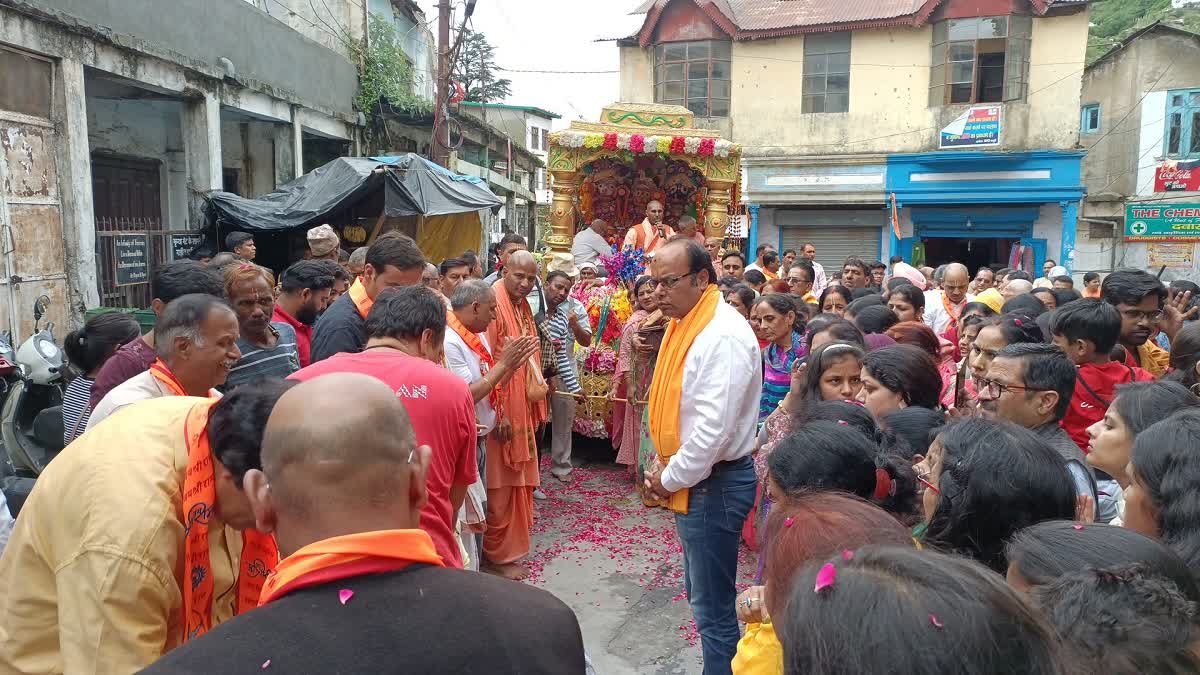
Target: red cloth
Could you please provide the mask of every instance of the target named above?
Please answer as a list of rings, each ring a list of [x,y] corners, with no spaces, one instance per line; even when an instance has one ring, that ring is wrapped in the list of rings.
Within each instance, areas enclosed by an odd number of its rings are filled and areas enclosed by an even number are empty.
[[[313,327],[298,320],[285,311],[276,302],[271,321],[290,324],[294,329],[297,337],[296,343],[301,367],[307,367],[311,362],[310,358]]]
[[[478,477],[474,401],[467,384],[448,370],[428,361],[391,349],[374,349],[359,353],[339,353],[294,373],[289,380],[306,381],[325,374],[348,372],[365,374],[379,379],[393,389],[409,415],[418,445],[429,445],[433,452],[426,484],[430,498],[421,513],[420,526],[433,539],[436,550],[449,567],[463,567],[460,545],[454,532],[457,516],[449,500],[452,486],[470,486]]]
[[[1150,373],[1136,367],[1130,367],[1115,360],[1103,365],[1087,364],[1079,367],[1075,388],[1070,407],[1060,424],[1086,455],[1088,451],[1088,435],[1086,431],[1089,426],[1101,420],[1114,397],[1114,391],[1117,386],[1135,381],[1149,381],[1155,379]]]
[[[127,380],[148,370],[158,357],[154,348],[148,345],[142,337],[138,337],[120,348],[105,362],[98,373],[92,388],[89,409],[94,409],[101,399],[110,391]]]

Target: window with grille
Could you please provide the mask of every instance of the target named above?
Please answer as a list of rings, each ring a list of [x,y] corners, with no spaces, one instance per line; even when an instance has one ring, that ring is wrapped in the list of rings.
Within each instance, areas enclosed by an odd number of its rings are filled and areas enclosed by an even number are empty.
[[[1171,159],[1193,159],[1200,158],[1200,89],[1192,90],[1176,90],[1168,92],[1167,99],[1165,153]]]
[[[655,93],[655,102],[686,106],[698,117],[728,117],[730,108],[731,76],[730,57],[731,45],[729,41],[704,41],[664,43],[656,46]]]
[[[988,103],[1024,99],[1028,82],[1031,22],[1031,17],[1015,15],[947,20],[934,25],[929,105]]]
[[[804,52],[802,94],[802,113],[848,113],[851,36],[850,32],[807,34],[804,39]]]

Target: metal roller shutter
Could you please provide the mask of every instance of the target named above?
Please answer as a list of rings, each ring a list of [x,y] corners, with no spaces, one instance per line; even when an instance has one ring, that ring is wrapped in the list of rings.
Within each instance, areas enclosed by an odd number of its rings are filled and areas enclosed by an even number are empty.
[[[860,257],[869,263],[879,258],[881,230],[875,227],[855,228],[807,227],[786,227],[781,230],[783,250],[792,249],[799,251],[802,245],[810,242],[814,244],[817,250],[816,261],[821,264],[829,275],[840,269],[846,258],[852,256]]]

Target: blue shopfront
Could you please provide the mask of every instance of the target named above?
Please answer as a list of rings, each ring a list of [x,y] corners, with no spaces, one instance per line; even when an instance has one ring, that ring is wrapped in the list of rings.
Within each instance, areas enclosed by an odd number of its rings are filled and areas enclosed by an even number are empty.
[[[890,155],[887,162],[886,180],[888,197],[895,196],[899,237],[893,229],[889,236],[887,256],[899,255],[908,260],[933,266],[954,261],[966,263],[972,272],[983,265],[1008,266],[1015,260],[1036,276],[1040,276],[1043,260],[1052,259],[1070,269],[1074,256],[1076,224],[1079,205],[1085,190],[1080,179],[1082,152],[1048,151],[1018,152],[939,152]]]

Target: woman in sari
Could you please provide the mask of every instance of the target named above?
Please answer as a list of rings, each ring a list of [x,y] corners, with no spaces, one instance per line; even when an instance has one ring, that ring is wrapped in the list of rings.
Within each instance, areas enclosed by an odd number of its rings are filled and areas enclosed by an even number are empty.
[[[639,449],[647,432],[643,423],[644,403],[647,397],[655,363],[655,354],[640,354],[634,350],[634,337],[646,319],[656,308],[653,285],[650,277],[642,276],[634,284],[635,311],[628,319],[622,331],[613,386],[613,399],[625,399],[623,421],[619,433],[613,433],[618,447],[617,463],[629,466],[631,472],[637,474],[637,484],[641,485],[641,466]]]

